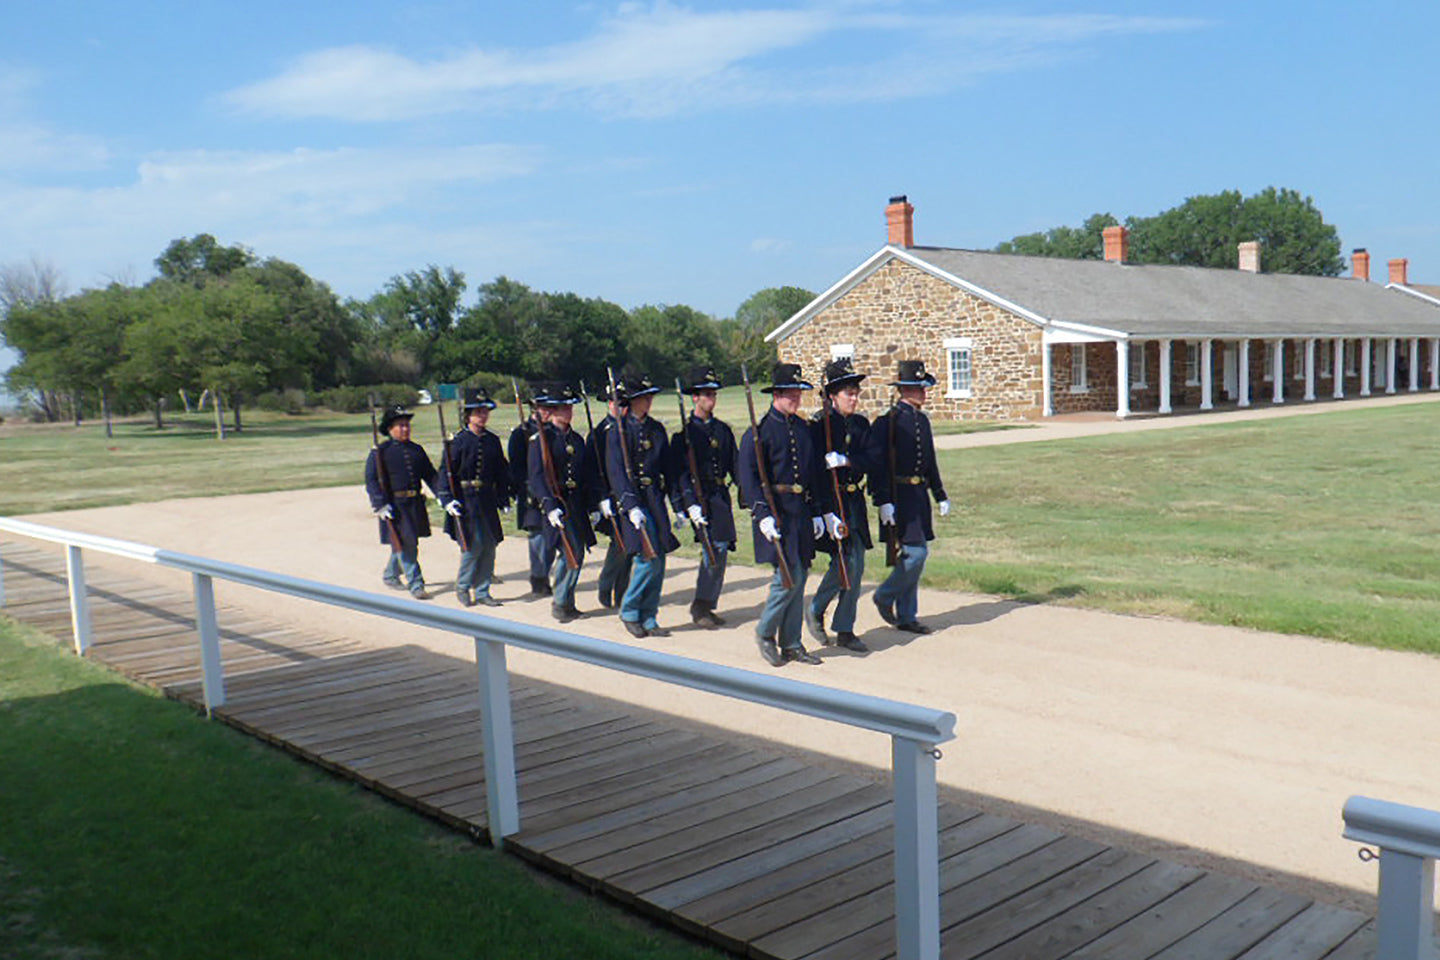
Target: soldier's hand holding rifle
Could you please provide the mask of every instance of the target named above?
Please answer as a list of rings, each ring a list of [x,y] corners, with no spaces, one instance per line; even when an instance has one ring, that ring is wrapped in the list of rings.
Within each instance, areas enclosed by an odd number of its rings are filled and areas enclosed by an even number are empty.
[[[773,543],[778,543],[781,537],[775,520],[772,516],[762,517],[758,524],[758,528],[761,534],[768,540]]]
[[[895,523],[895,508],[893,502],[879,505],[878,511],[880,524],[888,526]]]
[[[444,505],[444,509],[447,514],[452,517],[459,518],[463,511],[460,502],[453,499]]]
[[[812,519],[812,533],[814,538],[818,539],[824,536],[826,531],[826,522],[822,516],[814,516]]]
[[[687,515],[689,522],[697,526],[708,526],[708,521],[704,515],[702,508],[697,504],[692,504],[687,509]]]
[[[389,521],[394,519],[394,514],[392,506],[387,503],[378,508],[373,511],[374,515],[383,520]]]
[[[831,537],[837,541],[842,540],[845,535],[843,522],[837,514],[831,512],[824,514],[823,519],[825,529]]]
[[[563,529],[564,517],[564,511],[558,507],[549,511],[547,518],[552,527],[559,529]]]

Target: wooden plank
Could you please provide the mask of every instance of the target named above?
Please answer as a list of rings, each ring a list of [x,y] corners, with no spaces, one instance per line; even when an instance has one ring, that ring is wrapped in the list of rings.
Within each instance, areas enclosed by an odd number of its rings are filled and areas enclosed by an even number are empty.
[[[1175,944],[1260,889],[1254,883],[1214,873],[1210,873],[1151,908],[1123,923],[1089,944],[1074,951],[1071,960],[1107,960],[1114,957],[1149,957]]]
[[[1311,905],[1240,956],[1237,960],[1321,960],[1338,948],[1369,922],[1369,918],[1358,912],[1317,903]]]
[[[1274,889],[1261,888],[1202,927],[1155,956],[1155,960],[1178,960],[1200,956],[1226,958],[1235,958],[1309,906],[1312,901],[1305,897]]]
[[[1324,960],[1375,960],[1378,943],[1375,924],[1372,919],[1331,952],[1324,955]]]

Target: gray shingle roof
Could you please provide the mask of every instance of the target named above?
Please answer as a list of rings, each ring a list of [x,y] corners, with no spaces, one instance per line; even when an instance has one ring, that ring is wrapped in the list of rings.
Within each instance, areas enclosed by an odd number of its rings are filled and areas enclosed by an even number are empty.
[[[1258,273],[1184,266],[1116,264],[1111,262],[1070,260],[931,247],[911,247],[906,254],[1049,320],[1099,327],[1135,336],[1187,337],[1440,336],[1440,308],[1385,286],[1353,279]]]

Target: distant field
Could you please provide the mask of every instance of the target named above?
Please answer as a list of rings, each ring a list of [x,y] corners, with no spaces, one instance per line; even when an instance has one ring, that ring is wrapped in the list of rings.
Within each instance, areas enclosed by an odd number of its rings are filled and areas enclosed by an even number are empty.
[[[942,452],[941,463],[955,512],[941,524],[926,575],[926,584],[1019,598],[1300,633],[1381,646],[1440,652],[1440,503],[1432,492],[1440,460],[1435,409],[1425,405],[1332,412],[1313,416]],[[108,443],[99,426],[0,427],[0,513],[11,514],[162,499],[359,483],[370,440],[368,415],[256,415],[249,416],[245,433],[218,443],[207,418],[195,415],[158,435],[147,421],[122,424]],[[419,408],[414,434],[434,455],[439,449],[435,409]],[[744,427],[744,391],[722,392],[722,416]],[[500,408],[491,423],[504,436],[515,423],[514,408]],[[675,422],[674,395],[660,395],[655,410],[668,423]],[[878,550],[869,561],[870,580],[885,570]],[[754,556],[742,542],[737,560]]]

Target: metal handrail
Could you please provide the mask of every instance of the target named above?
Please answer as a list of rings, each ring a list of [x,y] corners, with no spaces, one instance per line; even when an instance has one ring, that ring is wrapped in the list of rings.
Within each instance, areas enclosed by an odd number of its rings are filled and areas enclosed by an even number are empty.
[[[936,745],[954,738],[955,715],[951,712],[754,672],[472,612],[420,605],[412,601],[115,539],[0,516],[0,531],[65,545],[75,649],[82,656],[90,646],[90,625],[82,550],[87,549],[191,572],[202,664],[202,684],[207,713],[223,705],[226,695],[212,582],[218,579],[474,638],[479,679],[489,831],[497,846],[520,828],[505,646],[514,646],[703,691],[879,732],[891,736],[895,793],[896,949],[901,960],[930,960],[939,956],[938,822],[935,771]],[[0,605],[4,604],[3,569],[0,565]]]
[[[1345,838],[1379,847],[1379,879],[1376,960],[1436,960],[1437,954],[1435,938],[1435,864],[1440,855],[1440,812],[1356,795],[1347,799],[1342,812]]]

